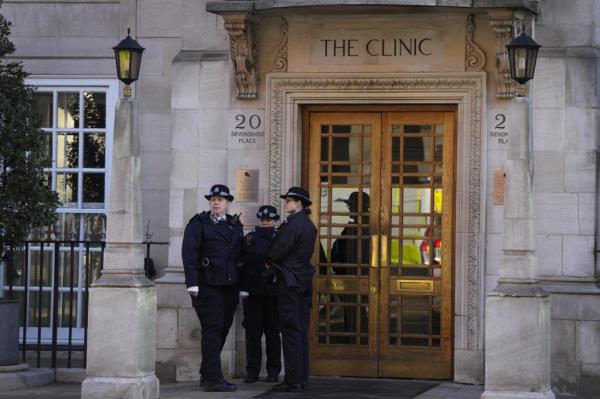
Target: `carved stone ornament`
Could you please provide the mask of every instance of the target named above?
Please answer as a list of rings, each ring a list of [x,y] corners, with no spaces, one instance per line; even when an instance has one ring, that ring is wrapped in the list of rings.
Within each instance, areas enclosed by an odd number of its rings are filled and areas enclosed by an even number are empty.
[[[278,45],[274,50],[271,56],[270,67],[270,72],[287,72],[288,68],[287,54],[288,50],[288,24],[286,19],[282,17],[281,22],[282,38]]]
[[[238,89],[237,98],[242,99],[255,99],[257,96],[257,84],[258,79],[256,58],[256,46],[255,44],[256,30],[254,23],[244,16],[243,18],[225,19],[224,25],[229,35],[230,49],[231,58],[234,66],[235,80]]]
[[[497,97],[506,99],[515,97],[517,90],[517,84],[510,76],[510,68],[508,54],[506,46],[513,39],[513,18],[506,18],[504,19],[490,19],[490,24],[494,32],[495,38],[496,94]]]
[[[481,350],[483,339],[481,328],[483,295],[481,287],[481,248],[482,216],[481,195],[482,118],[485,94],[485,74],[480,72],[433,75],[421,74],[343,74],[325,78],[316,74],[270,74],[267,78],[267,109],[269,152],[267,202],[275,206],[280,206],[279,194],[289,186],[298,183],[299,175],[298,166],[301,158],[302,129],[298,121],[302,120],[302,105],[315,103],[324,104],[354,103],[365,104],[414,103],[415,99],[427,99],[433,103],[458,102],[460,123],[458,142],[468,160],[457,174],[457,189],[461,194],[457,225],[462,226],[457,231],[463,238],[464,249],[455,267],[459,282],[457,289],[461,296],[456,305],[457,315],[466,316],[466,323],[456,323],[456,335],[459,349]]]
[[[465,62],[465,71],[481,71],[484,69],[486,60],[485,54],[479,45],[474,42],[473,37],[475,27],[474,22],[474,18],[473,14],[470,14],[467,19],[466,28]]]

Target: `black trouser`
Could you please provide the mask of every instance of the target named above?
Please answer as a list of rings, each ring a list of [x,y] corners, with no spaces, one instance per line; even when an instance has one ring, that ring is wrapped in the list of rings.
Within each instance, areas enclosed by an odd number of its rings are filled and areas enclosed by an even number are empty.
[[[251,295],[243,300],[243,304],[244,316],[243,325],[245,329],[246,347],[246,368],[248,375],[253,375],[258,376],[261,370],[262,350],[261,340],[264,332],[266,344],[266,366],[268,375],[278,376],[281,370],[281,341],[279,333],[278,318],[278,302],[276,296]]]
[[[286,287],[284,283],[280,283],[279,288],[279,313],[285,369],[285,376],[284,381],[289,384],[297,384],[308,381],[309,367],[308,326],[310,318],[310,310],[312,303],[312,288],[310,284],[302,287]]]
[[[239,300],[237,287],[231,286],[210,286],[201,281],[198,297],[194,298],[192,302],[201,324],[201,347],[202,359],[200,373],[203,380],[212,381],[216,381],[223,378],[221,367],[221,351],[225,343],[226,338],[233,321],[235,310]]]

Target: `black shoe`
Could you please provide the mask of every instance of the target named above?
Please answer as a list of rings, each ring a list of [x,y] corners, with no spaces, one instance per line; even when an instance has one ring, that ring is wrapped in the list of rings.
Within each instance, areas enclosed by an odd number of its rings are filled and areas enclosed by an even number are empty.
[[[249,374],[245,377],[244,382],[245,383],[253,383],[257,381],[258,381],[259,378],[258,375],[253,374]]]
[[[303,391],[307,390],[308,386],[308,382],[306,381],[305,381],[300,384],[300,385]]]
[[[274,392],[302,392],[302,388],[300,384],[290,384],[283,382],[284,383],[277,384],[273,386],[271,390]]]
[[[238,387],[234,384],[231,384],[224,380],[220,380],[218,381],[208,381],[204,384],[203,388],[205,392],[229,392],[236,391]]]
[[[276,375],[268,375],[265,380],[265,381],[269,383],[278,382],[278,376]]]
[[[207,382],[207,380],[202,378],[200,380],[200,387],[202,387],[202,389]]]
[[[231,383],[226,380],[222,378],[222,379],[219,380],[219,382],[224,384],[230,387],[236,388],[234,390],[238,389],[237,388],[237,385],[233,383]]]

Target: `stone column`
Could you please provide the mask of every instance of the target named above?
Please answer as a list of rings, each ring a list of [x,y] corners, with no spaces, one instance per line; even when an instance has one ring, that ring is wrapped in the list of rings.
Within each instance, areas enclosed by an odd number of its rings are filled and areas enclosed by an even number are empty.
[[[143,267],[144,255],[142,246],[143,232],[140,181],[140,162],[137,123],[137,100],[123,97],[117,110],[115,127],[108,213],[107,218],[107,245],[104,257],[104,269],[100,278],[91,286],[89,298],[88,339],[86,377],[82,385],[82,399],[126,398],[131,399],[153,399],[159,397],[159,382],[155,374],[156,344],[156,293],[154,284],[145,277]]]
[[[486,302],[485,368],[485,389],[481,399],[554,399],[550,384],[550,344],[551,340],[550,319],[550,297],[536,282],[537,270],[537,260],[535,252],[535,236],[531,162],[529,142],[529,98],[519,96],[513,100],[511,110],[511,126],[513,130],[510,139],[505,171],[506,176],[503,234],[503,257],[497,286],[488,296]]]

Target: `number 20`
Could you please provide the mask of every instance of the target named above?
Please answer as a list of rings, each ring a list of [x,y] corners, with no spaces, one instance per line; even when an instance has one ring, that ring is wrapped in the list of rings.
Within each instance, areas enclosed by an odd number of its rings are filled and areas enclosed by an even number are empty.
[[[248,119],[248,123],[251,129],[258,129],[261,125],[261,119],[259,115],[255,114],[252,114]],[[242,114],[236,114],[235,118],[236,122],[238,122],[236,126],[234,127],[237,129],[245,129],[246,116]]]

